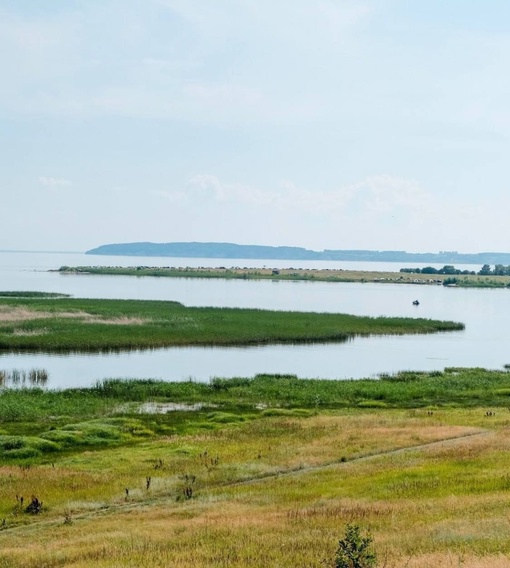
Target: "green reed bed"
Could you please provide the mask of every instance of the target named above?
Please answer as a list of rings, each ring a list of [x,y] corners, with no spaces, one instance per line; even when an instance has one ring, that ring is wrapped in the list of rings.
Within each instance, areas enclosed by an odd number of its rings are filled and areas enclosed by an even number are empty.
[[[378,379],[342,380],[300,379],[293,375],[258,375],[253,378],[212,379],[209,383],[189,382],[170,382],[147,380],[125,381],[117,379],[106,380],[91,388],[82,391],[114,400],[140,401],[153,400],[191,403],[218,404],[228,407],[263,408],[266,413],[271,414],[277,409],[294,408],[347,408],[351,407],[380,408],[416,408],[434,406],[460,406],[464,407],[485,406],[510,406],[510,373],[496,370],[447,368],[442,372],[417,372],[405,371]]]
[[[261,412],[266,415],[283,415],[294,409],[376,408],[471,407],[479,406],[494,407],[508,407],[510,403],[510,373],[504,371],[450,368],[442,372],[403,372],[379,379],[342,380],[301,379],[291,375],[258,375],[252,378],[213,379],[206,383],[192,381],[180,382],[168,382],[157,380],[135,380],[107,379],[91,387],[60,390],[47,390],[39,388],[5,388],[0,390],[0,425],[12,422],[26,422],[57,423],[63,419],[75,421],[105,417],[137,414],[139,404],[148,402],[165,403],[201,404],[206,412],[211,408],[232,412],[233,408],[244,414],[248,412]],[[192,412],[184,412],[183,416],[191,416]]]
[[[294,376],[258,375],[252,378],[215,379],[207,383],[109,379],[89,388],[70,389],[55,391],[37,388],[7,389],[0,390],[0,458],[36,457],[49,452],[67,451],[86,446],[105,446],[121,444],[154,436],[210,430],[225,424],[249,421],[256,418],[287,417],[303,417],[319,410],[348,409],[388,409],[502,407],[506,410],[510,400],[510,374],[504,371],[492,371],[481,369],[448,369],[443,372],[422,373],[406,372],[380,379],[342,380],[299,379]],[[154,413],[141,404],[149,402],[158,403],[161,409]],[[192,405],[200,402],[199,408],[186,410],[175,403]]]
[[[411,318],[361,317],[343,314],[292,312],[232,308],[186,307],[177,302],[59,298],[55,299],[13,299],[0,299],[0,349],[36,351],[103,351],[117,349],[153,348],[169,346],[201,345],[212,346],[258,345],[276,343],[338,342],[359,335],[406,334],[429,333],[464,329],[463,323]]]

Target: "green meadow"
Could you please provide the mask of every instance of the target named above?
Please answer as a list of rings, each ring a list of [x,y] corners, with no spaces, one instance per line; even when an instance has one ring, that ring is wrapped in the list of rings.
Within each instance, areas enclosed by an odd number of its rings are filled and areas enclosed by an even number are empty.
[[[251,309],[186,307],[180,303],[167,301],[110,300],[63,298],[0,298],[0,349],[35,351],[96,351],[193,345],[253,345],[275,343],[334,342],[360,335],[427,333],[464,329],[461,323],[409,318],[363,317],[340,314],[274,311]]]
[[[348,524],[355,524],[372,536],[379,567],[506,567],[510,550],[510,454],[509,423],[510,374],[505,371],[451,368],[439,373],[403,372],[377,380],[345,381],[315,381],[288,376],[260,375],[252,378],[216,379],[209,383],[106,380],[90,388],[47,391],[37,388],[0,390],[0,566],[9,568],[72,567],[256,566],[315,567],[333,566],[336,546]]]

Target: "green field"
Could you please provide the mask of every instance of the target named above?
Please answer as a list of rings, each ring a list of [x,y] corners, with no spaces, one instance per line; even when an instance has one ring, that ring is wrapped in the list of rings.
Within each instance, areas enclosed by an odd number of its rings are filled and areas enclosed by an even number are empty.
[[[320,381],[278,376],[213,380],[209,384],[110,380],[91,388],[57,391],[3,389],[0,393],[0,566],[8,568],[85,567],[247,566],[316,567],[332,566],[336,546],[347,524],[355,524],[372,535],[380,567],[507,567],[510,550],[509,488],[510,441],[508,437],[510,373],[477,369],[448,369],[442,373],[403,373],[380,380],[346,381]]]
[[[105,351],[115,349],[153,348],[166,346],[209,345],[227,346],[278,343],[330,342],[343,341],[355,336],[390,334],[429,333],[464,329],[461,323],[409,318],[361,317],[339,314],[276,311],[249,309],[186,307],[176,302],[125,300],[104,300],[61,298],[0,298],[0,350],[55,351]]]

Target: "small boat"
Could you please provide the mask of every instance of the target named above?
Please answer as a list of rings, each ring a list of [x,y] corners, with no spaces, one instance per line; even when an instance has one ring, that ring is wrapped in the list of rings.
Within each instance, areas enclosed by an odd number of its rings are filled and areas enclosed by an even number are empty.
[[[420,304],[419,300],[414,300],[412,303],[412,304],[418,306],[416,305],[420,305]]]

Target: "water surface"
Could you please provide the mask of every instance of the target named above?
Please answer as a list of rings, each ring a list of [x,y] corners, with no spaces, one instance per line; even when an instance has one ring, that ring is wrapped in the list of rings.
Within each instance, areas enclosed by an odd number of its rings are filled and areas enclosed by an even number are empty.
[[[305,268],[322,267],[373,270],[399,270],[401,264],[311,261],[274,261],[124,257],[108,257],[66,253],[0,253],[0,276],[3,290],[30,290],[69,293],[77,297],[175,300],[189,306],[214,306],[349,313],[357,315],[421,317],[464,322],[467,327],[464,331],[421,336],[356,338],[345,343],[294,346],[286,345],[240,348],[181,348],[92,355],[0,354],[0,369],[45,368],[49,373],[48,387],[86,386],[107,377],[156,378],[167,380],[208,380],[212,377],[252,376],[257,373],[292,373],[302,377],[315,377],[336,379],[369,377],[405,369],[440,370],[448,366],[474,366],[498,368],[509,362],[510,328],[507,315],[510,311],[510,289],[454,289],[441,286],[424,286],[395,284],[261,281],[78,275],[47,272],[63,265],[152,266],[265,266]],[[420,306],[412,306],[413,299],[420,299]]]

